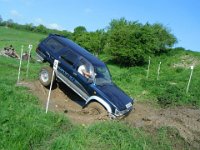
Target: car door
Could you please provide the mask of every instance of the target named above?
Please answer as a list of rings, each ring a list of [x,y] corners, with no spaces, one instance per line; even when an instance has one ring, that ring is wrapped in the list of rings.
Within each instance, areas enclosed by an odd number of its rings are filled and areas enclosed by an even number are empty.
[[[88,94],[85,89],[84,89],[82,85],[77,79],[77,73],[75,67],[75,65],[78,60],[78,55],[72,51],[71,50],[67,50],[66,52],[59,57],[59,62],[57,76],[66,84],[80,96],[84,99],[86,100],[88,98]]]
[[[76,74],[75,79],[82,85],[82,89],[83,89],[88,93],[86,94],[91,95],[93,93],[93,89],[92,91],[90,84],[92,84],[94,81],[94,69],[92,64],[88,61],[82,57],[80,57],[78,63],[76,65],[74,72]],[[87,77],[83,75],[83,74],[78,71],[79,70],[79,66],[80,68],[83,64],[87,66],[88,67],[85,67],[89,69],[87,71],[92,75],[89,77]]]

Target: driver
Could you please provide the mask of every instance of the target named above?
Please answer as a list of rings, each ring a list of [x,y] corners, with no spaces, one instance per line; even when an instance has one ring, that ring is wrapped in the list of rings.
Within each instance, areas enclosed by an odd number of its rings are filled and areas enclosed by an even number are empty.
[[[90,74],[88,70],[89,70],[86,64],[83,64],[79,66],[78,71],[79,73],[87,78],[91,78],[92,75]]]

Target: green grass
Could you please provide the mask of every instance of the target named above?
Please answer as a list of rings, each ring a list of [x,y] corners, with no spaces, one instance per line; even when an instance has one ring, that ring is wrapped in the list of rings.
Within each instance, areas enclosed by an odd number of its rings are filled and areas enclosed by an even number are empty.
[[[172,149],[171,143],[172,143],[171,139],[167,138],[168,134],[168,129],[161,128],[156,131],[155,139],[151,139],[151,135],[148,133],[141,130],[142,129],[131,128],[123,124],[116,122],[106,122],[102,123],[98,123],[87,127],[80,127],[76,128],[70,132],[60,137],[53,143],[51,148],[49,149],[64,149],[67,147],[70,149],[78,149],[82,150],[86,149],[90,150],[97,149],[97,150],[106,149],[116,150],[118,149],[122,150],[145,149]]]
[[[10,28],[2,27],[0,27],[0,49],[10,46],[12,44],[15,49],[19,55],[21,51],[21,47],[23,44],[24,48],[24,51],[28,51],[28,45],[31,44],[33,45],[32,51],[34,51],[36,48],[40,40],[46,37],[47,35],[35,33],[24,31],[22,31]],[[33,52],[32,53],[35,57],[35,52]]]
[[[179,50],[173,50],[169,53],[161,56],[151,58],[151,63],[150,67],[149,78],[146,78],[147,74],[147,70],[148,66],[136,67],[126,67],[122,66],[120,67],[114,64],[109,63],[109,59],[104,55],[100,55],[101,59],[108,62],[108,66],[110,70],[112,75],[113,81],[127,93],[132,97],[133,97],[139,101],[149,101],[153,103],[158,103],[162,106],[170,106],[187,105],[191,105],[199,107],[200,105],[200,93],[198,90],[200,87],[200,53],[196,52],[187,51]],[[190,67],[194,62],[195,64],[194,70],[190,86],[188,93],[186,93],[186,89],[191,71]],[[158,66],[161,61],[161,66],[159,80],[157,80],[157,74]]]
[[[171,149],[176,148],[176,143],[187,149],[187,145],[173,129],[169,128],[164,128],[156,129],[152,132],[141,128],[133,128],[126,124],[114,121],[107,121],[85,126],[72,124],[69,119],[61,114],[50,112],[46,115],[44,109],[38,103],[39,99],[30,93],[27,88],[16,86],[19,60],[7,58],[0,56],[0,120],[0,149],[62,149],[79,150],[108,149],[119,149],[123,150],[142,149]],[[115,82],[118,85],[130,95],[139,99],[140,100],[152,100],[151,98],[156,99],[157,92],[155,90],[160,81],[156,81],[156,70],[157,62],[155,61],[152,66],[149,79],[146,79],[146,67],[133,67],[129,68],[121,67],[112,64],[108,64]],[[45,36],[43,35],[11,29],[7,29],[0,27],[0,48],[12,44],[19,52],[21,44],[34,44],[34,48],[39,40]],[[170,67],[172,62],[167,59],[165,65],[169,67],[162,70],[161,76],[161,80],[165,80],[163,84],[163,92],[166,89],[165,82],[176,82],[178,86],[181,82],[187,81],[187,79],[182,80],[182,78],[177,73],[184,72],[186,78],[189,74],[187,69],[174,70]],[[38,72],[41,66],[42,65],[31,61],[29,78],[25,79],[26,71],[26,66],[27,62],[24,61],[22,65],[21,79],[26,80],[33,80],[37,79]],[[177,78],[169,77],[165,77],[164,72],[165,70],[170,76],[172,71],[177,74],[174,75]],[[197,67],[197,71],[194,72],[194,79],[198,80],[199,71]],[[193,81],[192,84],[198,87],[199,85]],[[180,61],[175,58],[174,58],[175,63]],[[159,61],[159,57],[155,60]]]
[[[170,137],[167,133],[169,129],[160,130],[156,131],[155,136],[156,138],[152,139],[150,132],[145,131],[142,129],[136,129],[122,123],[112,121],[108,121],[86,126],[78,125],[73,125],[64,115],[50,112],[47,115],[44,110],[38,103],[38,99],[30,93],[28,92],[27,88],[16,86],[16,78],[19,60],[0,57],[1,70],[0,71],[1,76],[0,77],[0,123],[0,149],[68,149],[73,150],[81,149],[79,150],[98,149],[119,149],[123,150],[142,149],[172,149],[175,143],[168,137]],[[31,78],[35,78],[38,71],[32,72]],[[31,64],[33,68],[37,68],[39,64]],[[177,138],[183,143],[182,139],[177,134]],[[23,73],[26,70],[22,70]]]

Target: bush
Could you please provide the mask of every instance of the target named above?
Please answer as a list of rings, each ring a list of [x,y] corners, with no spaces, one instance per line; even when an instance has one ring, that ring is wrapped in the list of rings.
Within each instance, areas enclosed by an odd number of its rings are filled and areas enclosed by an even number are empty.
[[[180,67],[178,67],[174,70],[178,73],[180,73],[184,71],[184,68]]]
[[[107,45],[106,43],[105,49],[106,53],[111,55],[111,56],[117,63],[130,66],[141,65],[143,65],[148,59],[149,55],[154,55],[161,54],[165,52],[176,43],[176,38],[170,32],[167,28],[160,24],[155,24],[151,25],[147,23],[147,24],[143,25],[137,22],[129,22],[123,18],[119,20],[115,20],[111,21],[110,26],[108,30]]]
[[[181,88],[175,85],[169,85],[166,89],[166,90],[160,93],[157,98],[158,102],[158,104],[162,107],[168,107],[174,105],[172,106],[176,106],[179,105],[185,101],[187,101],[187,96],[185,90],[182,89],[184,88]]]

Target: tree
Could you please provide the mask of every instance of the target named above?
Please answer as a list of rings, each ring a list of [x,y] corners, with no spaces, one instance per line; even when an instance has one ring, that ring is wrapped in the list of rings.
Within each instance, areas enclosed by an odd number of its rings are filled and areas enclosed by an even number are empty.
[[[6,26],[11,27],[13,25],[14,21],[12,19],[8,19],[6,22]]]
[[[5,22],[3,20],[2,16],[0,14],[0,26],[5,26]]]
[[[145,52],[142,48],[142,46],[140,43],[140,36],[141,38],[140,26],[142,25],[136,22],[129,22],[123,18],[119,20],[112,20],[108,29],[108,34],[107,43],[105,47],[105,52],[108,54],[110,54],[111,58],[117,62],[117,63],[122,64],[131,65],[135,65],[140,63],[144,63],[145,56]]]
[[[150,55],[160,54],[167,51],[170,46],[171,48],[176,41],[176,39],[163,25],[159,24],[149,25],[151,24],[147,23],[143,25],[137,22],[134,22],[128,21],[123,18],[122,18],[118,20],[112,20],[109,27],[108,28],[107,35],[108,33],[107,42],[105,48],[105,52],[110,55],[112,59],[116,61],[118,63],[131,66],[136,65],[141,65],[145,63]]]
[[[153,31],[153,36],[156,40],[157,38],[157,47],[158,47],[154,53],[157,54],[159,54],[167,51],[168,49],[169,48],[173,46],[177,41],[176,37],[172,34],[171,34],[169,29],[163,26],[162,24],[157,23],[155,24],[154,24],[151,26]]]
[[[29,24],[24,25],[24,28],[29,31],[33,31],[34,29],[34,25],[31,23]]]
[[[42,33],[46,33],[44,34],[48,33],[47,28],[43,25],[40,24],[40,25],[35,28],[34,31],[37,32]]]
[[[61,34],[66,37],[70,39],[72,39],[72,33],[66,30],[62,30],[64,31],[61,31]]]
[[[79,26],[75,28],[74,29],[74,34],[79,34],[87,32],[86,28],[83,26]]]
[[[79,42],[80,45],[80,39],[79,38],[85,34],[87,34],[87,31],[85,27],[83,26],[79,26],[75,28],[74,27],[74,31],[72,37],[73,40]]]
[[[0,16],[0,25],[3,21],[3,19],[1,15]]]
[[[75,28],[73,35],[73,38],[72,39],[78,44],[89,51],[96,54],[100,53],[103,49],[104,48],[105,38],[105,34],[104,30],[98,30],[94,32],[87,32],[87,29],[86,31],[85,27],[80,26],[80,27]]]
[[[97,31],[95,32],[91,32],[86,35],[89,37],[85,38],[88,40],[84,42],[86,43],[83,44],[85,48],[89,50],[89,51],[97,54],[101,51],[102,48],[101,45],[102,47],[101,42],[101,33]]]

